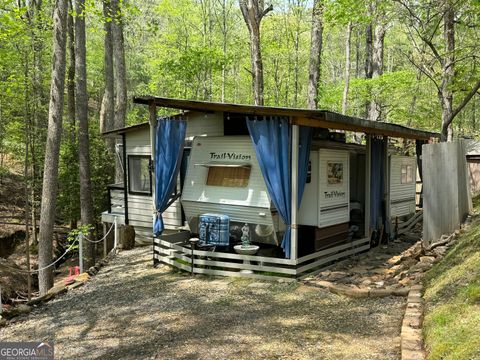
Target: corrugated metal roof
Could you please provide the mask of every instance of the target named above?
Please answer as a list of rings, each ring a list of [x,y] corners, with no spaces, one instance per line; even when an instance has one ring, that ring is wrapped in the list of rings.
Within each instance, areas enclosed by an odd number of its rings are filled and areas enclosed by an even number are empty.
[[[293,124],[308,126],[351,131],[357,131],[377,135],[382,135],[405,138],[420,139],[427,140],[431,138],[439,138],[440,134],[438,133],[414,129],[395,124],[374,121],[348,116],[325,110],[317,110],[277,107],[261,106],[201,101],[149,96],[134,97],[134,103],[148,105],[156,104],[156,106],[176,109],[208,112],[215,111],[248,115],[267,116],[286,116],[290,117]]]

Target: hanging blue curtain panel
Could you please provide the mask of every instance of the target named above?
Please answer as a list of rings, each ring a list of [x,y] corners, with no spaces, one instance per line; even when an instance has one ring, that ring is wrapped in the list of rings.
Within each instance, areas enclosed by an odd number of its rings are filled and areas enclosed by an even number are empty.
[[[291,173],[290,150],[291,128],[287,117],[264,117],[260,120],[247,118],[247,124],[259,164],[272,202],[287,226],[281,246],[285,253],[285,258],[290,258],[290,246],[291,234],[290,230],[291,218]],[[310,128],[300,127],[299,177],[299,185],[298,194],[300,200],[303,193],[306,181],[312,134]]]
[[[299,126],[299,152],[298,175],[298,208],[300,207],[306,183],[308,171],[308,166],[310,158],[310,153],[313,134],[313,128],[304,126]]]
[[[371,195],[370,218],[370,224],[373,229],[379,229],[384,220],[383,207],[385,179],[384,178],[385,154],[386,152],[384,140],[381,138],[372,137],[371,144],[371,180],[370,189]]]
[[[160,118],[157,123],[156,134],[155,159],[155,200],[157,215],[153,230],[155,236],[160,235],[164,229],[162,214],[166,209],[177,184],[177,179],[180,168],[184,145],[187,122],[182,119],[164,118]]]

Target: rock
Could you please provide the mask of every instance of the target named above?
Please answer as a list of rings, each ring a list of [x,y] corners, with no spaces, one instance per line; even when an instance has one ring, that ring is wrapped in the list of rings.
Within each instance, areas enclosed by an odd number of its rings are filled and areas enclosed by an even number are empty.
[[[6,326],[7,322],[5,318],[0,318],[0,327],[2,327]]]
[[[433,265],[433,263],[427,262],[420,262],[410,268],[410,273],[422,271],[423,272],[429,270]]]
[[[349,296],[350,297],[359,298],[368,297],[369,293],[369,289],[363,289],[353,288],[343,285],[333,285],[329,288],[330,292],[341,295]]]
[[[89,274],[85,273],[83,273],[79,274],[76,278],[75,276],[75,281],[78,282],[84,282],[90,279],[90,278]]]
[[[375,285],[378,287],[383,287],[384,285],[384,281],[378,281],[380,282],[375,282]]]
[[[433,251],[434,255],[438,257],[439,256],[444,256],[448,249],[447,246],[437,246]]]
[[[254,282],[247,285],[248,288],[265,289],[270,287],[271,285],[271,283],[265,282]]]
[[[98,272],[98,271],[95,267],[91,266],[93,267],[90,267],[87,271],[88,274],[92,276],[96,275]]]
[[[333,285],[331,282],[323,280],[319,280],[312,282],[312,284],[317,287],[329,289],[328,288]]]
[[[435,257],[431,256],[421,256],[420,258],[420,262],[422,263],[426,263],[433,264],[435,261]]]
[[[393,265],[391,266],[398,265],[402,260],[402,256],[400,255],[392,257],[387,261],[389,263],[387,264]]]
[[[335,272],[331,272],[328,276],[328,279],[331,280],[339,280],[344,278],[348,276],[348,273],[339,271],[333,271]]]
[[[361,284],[361,285],[366,286],[368,286],[372,284],[372,281],[370,279],[366,279],[362,281]]]
[[[388,271],[387,269],[383,268],[375,268],[377,269],[373,269],[371,272],[375,274],[382,275],[386,275]]]
[[[20,304],[17,306],[9,308],[11,309],[5,310],[2,314],[2,316],[6,319],[10,319],[20,315],[28,314],[32,309],[29,305],[24,304]]]
[[[393,295],[394,290],[392,289],[372,289],[371,291],[370,289],[369,296],[372,297],[384,297]]]
[[[79,287],[84,285],[86,283],[84,282],[74,282],[74,283],[68,286],[67,285],[68,290],[71,290]]]
[[[48,290],[47,294],[51,294],[51,295],[55,296],[64,292],[66,292],[66,286],[63,282],[59,282],[50,289]]]

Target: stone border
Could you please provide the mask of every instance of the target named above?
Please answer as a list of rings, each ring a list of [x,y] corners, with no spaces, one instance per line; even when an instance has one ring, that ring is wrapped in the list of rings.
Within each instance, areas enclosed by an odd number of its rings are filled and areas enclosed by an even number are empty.
[[[346,285],[336,284],[332,283],[328,281],[311,281],[305,280],[302,282],[306,285],[329,290],[330,292],[338,295],[342,295],[354,298],[375,298],[391,296],[399,296],[404,297],[408,296],[410,291],[410,287],[393,288],[393,287],[371,289],[351,287]]]
[[[406,309],[401,330],[401,360],[414,360],[425,359],[425,352],[423,348],[423,341],[422,328],[424,312],[424,301],[422,297],[423,285],[413,285],[408,295]]]

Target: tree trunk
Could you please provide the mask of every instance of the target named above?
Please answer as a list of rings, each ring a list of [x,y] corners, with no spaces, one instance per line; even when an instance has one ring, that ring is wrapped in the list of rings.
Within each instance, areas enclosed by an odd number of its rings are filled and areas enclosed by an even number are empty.
[[[320,77],[321,63],[321,58],[323,43],[323,0],[315,0],[313,5],[312,16],[311,43],[309,62],[309,77],[307,93],[307,105],[309,109],[316,109],[318,105],[318,86]]]
[[[75,87],[76,96],[75,107],[76,117],[78,121],[79,176],[80,182],[80,208],[82,225],[94,226],[94,220],[90,168],[89,143],[88,118],[88,106],[86,76],[86,45],[85,22],[85,0],[76,0],[75,39],[75,56],[76,54],[75,69],[76,78]],[[93,266],[93,254],[94,250],[93,243],[88,242],[86,248],[84,261],[87,267]],[[85,235],[87,239],[91,238],[90,233]]]
[[[113,130],[114,126],[114,77],[113,56],[112,21],[107,21],[107,18],[112,16],[111,4],[110,0],[104,0],[103,3],[104,29],[105,33],[104,44],[104,74],[105,88],[102,100],[100,112],[100,130],[102,133],[106,131]],[[108,152],[112,155],[114,155],[115,149],[115,142],[114,138],[106,137],[105,140]]]
[[[260,25],[262,18],[270,11],[274,9],[271,5],[264,10],[264,5],[262,0],[239,0],[239,3],[242,14],[249,31],[250,39],[250,48],[252,83],[254,102],[255,105],[264,105],[264,90],[263,69],[263,65],[261,53],[260,38]]]
[[[55,6],[53,17],[54,22],[53,41],[53,65],[52,69],[47,138],[45,153],[45,161],[43,181],[38,256],[39,264],[39,268],[43,268],[51,263],[52,259],[52,240],[56,208],[56,202],[58,187],[58,168],[62,126],[64,92],[65,82],[66,52],[67,16],[68,4],[67,0],[57,0]],[[53,285],[53,269],[50,267],[39,272],[39,283],[40,295],[44,295]]]
[[[67,168],[69,173],[76,177],[78,176],[78,169],[76,159],[78,158],[76,148],[76,121],[75,98],[75,50],[74,19],[73,15],[74,11],[72,1],[69,1],[69,8],[70,12],[67,19],[68,35],[68,45],[69,61],[67,73],[67,103],[68,123],[69,121],[67,140],[68,147]],[[77,221],[77,217],[74,210],[77,203],[78,205],[77,192],[70,189],[68,196],[69,200],[69,217],[70,229],[76,228]]]
[[[116,93],[114,111],[114,126],[116,129],[124,127],[125,123],[127,106],[127,89],[126,68],[125,57],[122,10],[120,6],[123,2],[116,0],[111,0],[112,12],[113,16],[112,27],[113,53],[114,58],[115,88]],[[116,164],[115,179],[117,183],[123,182],[122,166],[119,161],[118,157],[116,157]]]
[[[386,30],[386,25],[380,24],[375,27],[375,35],[373,43],[372,54],[371,56],[372,60],[372,78],[380,77],[383,73],[384,65],[384,41]],[[370,106],[369,110],[368,119],[375,121],[379,121],[382,117],[381,108],[381,104],[379,100],[375,95],[371,96]]]
[[[351,62],[350,58],[351,48],[352,22],[350,21],[347,26],[346,39],[345,62],[345,82],[343,94],[342,105],[342,114],[346,115],[347,111],[348,103],[349,84],[350,80]]]

